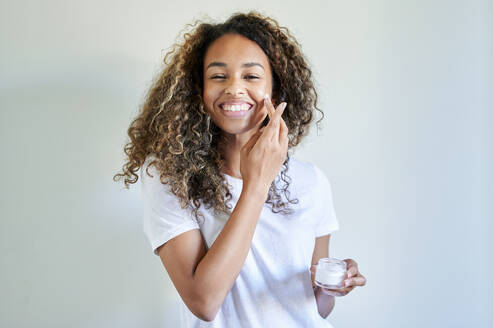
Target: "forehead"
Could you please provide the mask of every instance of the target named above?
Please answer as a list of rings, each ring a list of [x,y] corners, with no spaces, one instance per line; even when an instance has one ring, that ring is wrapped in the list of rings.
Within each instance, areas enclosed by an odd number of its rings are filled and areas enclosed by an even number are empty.
[[[204,59],[204,69],[211,61],[223,62],[230,66],[234,66],[246,62],[260,62],[264,67],[268,67],[268,58],[260,47],[256,42],[252,41],[245,37],[235,34],[226,34],[214,41],[207,50]]]

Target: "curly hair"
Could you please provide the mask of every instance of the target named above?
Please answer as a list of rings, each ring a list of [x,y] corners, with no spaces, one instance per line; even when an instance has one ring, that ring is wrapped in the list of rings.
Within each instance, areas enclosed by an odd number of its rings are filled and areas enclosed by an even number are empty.
[[[257,43],[266,55],[272,68],[273,80],[272,100],[287,101],[287,106],[282,116],[288,128],[289,149],[298,145],[303,137],[308,133],[315,109],[321,113],[323,118],[323,113],[317,106],[317,95],[312,78],[312,72],[301,50],[301,46],[287,29],[280,26],[276,20],[262,15],[254,10],[248,13],[235,13],[223,23],[213,24],[197,21],[193,24],[188,24],[193,30],[184,34],[183,41],[175,43],[164,57],[164,67],[152,84],[146,95],[138,115],[132,122],[128,130],[130,141],[123,147],[128,159],[123,168],[123,172],[115,175],[112,180],[119,181],[124,178],[125,188],[138,181],[138,170],[143,166],[148,155],[153,155],[153,159],[148,166],[154,165],[159,173],[161,183],[169,185],[170,191],[178,198],[182,208],[191,208],[196,219],[203,216],[199,210],[201,203],[207,208],[212,208],[216,211],[228,213],[231,207],[227,202],[232,198],[226,178],[221,174],[225,161],[219,147],[222,141],[221,130],[212,120],[204,108],[203,99],[203,62],[206,51],[213,42],[225,34],[239,34]],[[280,177],[284,184],[279,190],[274,180],[271,185],[266,202],[271,205],[273,212],[287,214],[291,212],[289,205],[282,200],[279,191],[283,192],[288,203],[297,203],[298,199],[290,200],[288,188],[291,180],[287,174],[290,155],[289,151],[280,173]],[[267,124],[268,116],[262,124]],[[146,173],[152,176],[146,168]]]

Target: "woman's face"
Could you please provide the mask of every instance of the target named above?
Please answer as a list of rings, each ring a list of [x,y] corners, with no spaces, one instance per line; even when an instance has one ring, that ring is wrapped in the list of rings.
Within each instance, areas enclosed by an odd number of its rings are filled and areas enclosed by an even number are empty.
[[[254,42],[240,35],[232,34],[226,34],[214,41],[207,50],[204,59],[204,83],[203,98],[206,111],[210,114],[213,121],[223,131],[230,134],[240,134],[259,127],[261,122],[255,122],[254,119],[259,117],[256,113],[261,109],[267,114],[267,110],[262,106],[265,93],[272,95],[272,73],[268,58],[260,47]]]

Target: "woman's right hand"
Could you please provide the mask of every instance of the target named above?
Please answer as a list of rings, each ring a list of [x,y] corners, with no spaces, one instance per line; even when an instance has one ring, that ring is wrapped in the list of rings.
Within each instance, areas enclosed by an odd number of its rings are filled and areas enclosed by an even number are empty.
[[[240,170],[243,181],[243,187],[249,187],[260,188],[260,190],[267,193],[272,182],[279,172],[282,165],[286,159],[288,147],[288,129],[284,121],[281,116],[287,104],[284,102],[278,105],[276,110],[269,97],[265,97],[263,103],[270,117],[269,123],[255,134],[251,138],[242,148],[240,154]]]

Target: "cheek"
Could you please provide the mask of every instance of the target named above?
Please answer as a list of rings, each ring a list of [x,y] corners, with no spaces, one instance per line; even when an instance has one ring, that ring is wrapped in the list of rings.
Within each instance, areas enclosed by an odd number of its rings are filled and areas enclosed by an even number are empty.
[[[253,98],[257,101],[259,101],[263,100],[265,93],[266,93],[269,91],[265,88],[257,88],[259,89],[252,90],[251,94]]]
[[[204,85],[203,96],[204,103],[207,109],[211,109],[214,103],[214,102],[218,97],[218,92],[206,85]]]
[[[270,96],[271,95],[272,90],[268,83],[264,82],[265,83],[260,83],[254,87],[250,88],[250,95],[255,101],[259,102],[263,101],[265,95],[267,92]]]
[[[264,81],[255,85],[249,86],[245,86],[251,99],[258,103],[262,102],[266,93],[272,96],[272,87],[270,83],[266,81]],[[203,97],[205,106],[207,110],[212,111],[215,101],[220,98],[223,91],[223,89],[219,87],[215,87],[206,83],[204,84]]]

